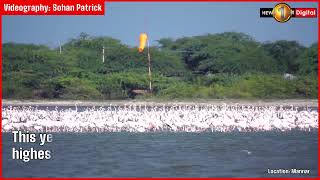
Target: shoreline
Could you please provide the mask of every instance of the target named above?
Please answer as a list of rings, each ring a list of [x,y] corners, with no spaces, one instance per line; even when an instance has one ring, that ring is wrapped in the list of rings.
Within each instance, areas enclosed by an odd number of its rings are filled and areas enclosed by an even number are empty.
[[[177,105],[223,105],[225,104],[233,106],[239,105],[262,106],[292,106],[290,105],[302,107],[306,106],[313,107],[318,107],[318,99],[289,99],[277,100],[273,99],[267,100],[251,100],[229,99],[226,100],[222,99],[198,100],[175,100],[171,101],[165,100],[117,100],[95,101],[68,100],[14,100],[2,99],[2,106],[76,106],[74,105],[81,106],[108,106],[111,104],[114,106],[121,106],[133,104],[137,105],[156,106],[160,106],[164,105],[168,106]]]

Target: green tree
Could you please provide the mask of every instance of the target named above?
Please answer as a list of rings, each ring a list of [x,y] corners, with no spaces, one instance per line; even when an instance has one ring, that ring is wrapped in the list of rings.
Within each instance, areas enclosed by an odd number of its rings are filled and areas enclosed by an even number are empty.
[[[300,54],[304,52],[305,48],[297,42],[295,41],[291,41],[282,40],[274,42],[263,44],[263,47],[268,54],[269,55],[276,60],[277,66],[280,72],[283,73],[297,73],[299,64],[298,66],[297,58],[298,58]]]

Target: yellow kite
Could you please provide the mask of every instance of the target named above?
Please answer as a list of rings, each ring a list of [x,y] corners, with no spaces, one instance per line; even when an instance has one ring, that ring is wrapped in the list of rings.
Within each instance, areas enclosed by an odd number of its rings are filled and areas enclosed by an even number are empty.
[[[141,33],[140,36],[140,43],[138,51],[141,53],[142,51],[143,53],[144,48],[145,48],[148,37],[146,33]]]

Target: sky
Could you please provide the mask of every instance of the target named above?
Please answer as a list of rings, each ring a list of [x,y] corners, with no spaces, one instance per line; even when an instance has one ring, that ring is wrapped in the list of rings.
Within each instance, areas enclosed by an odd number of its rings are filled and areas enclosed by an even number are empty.
[[[137,46],[140,32],[148,32],[150,45],[157,45],[156,40],[168,37],[175,39],[180,37],[219,33],[232,31],[245,33],[251,36],[256,40],[260,42],[282,40],[296,40],[307,47],[318,40],[318,27],[317,18],[293,18],[285,23],[276,22],[273,18],[260,18],[259,13],[260,8],[272,8],[277,3],[255,3],[251,2],[241,3],[225,3],[221,2],[197,3],[124,3],[108,2],[106,5],[106,12],[104,16],[3,16],[2,26],[3,38],[3,42],[12,42],[25,43],[44,44],[53,47],[66,42],[72,38],[78,37],[81,32],[85,32],[92,36],[109,36],[121,40],[121,42],[131,46]],[[292,7],[312,7],[317,8],[317,2],[311,3],[287,3]]]

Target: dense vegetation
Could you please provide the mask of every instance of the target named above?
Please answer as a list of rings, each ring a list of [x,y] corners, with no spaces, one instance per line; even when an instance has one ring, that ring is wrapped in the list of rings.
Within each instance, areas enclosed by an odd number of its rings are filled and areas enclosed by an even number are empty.
[[[167,99],[178,98],[274,98],[316,98],[318,87],[317,79],[318,65],[318,43],[305,47],[294,41],[287,41],[283,40],[272,42],[261,43],[256,41],[251,37],[243,33],[227,32],[223,33],[191,37],[184,37],[175,40],[168,38],[158,40],[159,46],[151,48],[153,79],[153,93],[138,97]],[[137,48],[124,45],[118,40],[108,37],[91,37],[82,32],[78,38],[72,39],[63,45],[61,55],[58,49],[54,49],[41,45],[10,43],[3,44],[3,98],[18,99],[86,99],[92,100],[138,98],[131,93],[133,89],[148,89],[147,63],[146,52],[138,53]],[[102,62],[102,46],[106,46],[105,63]],[[286,79],[283,75],[287,73],[291,74]]]

